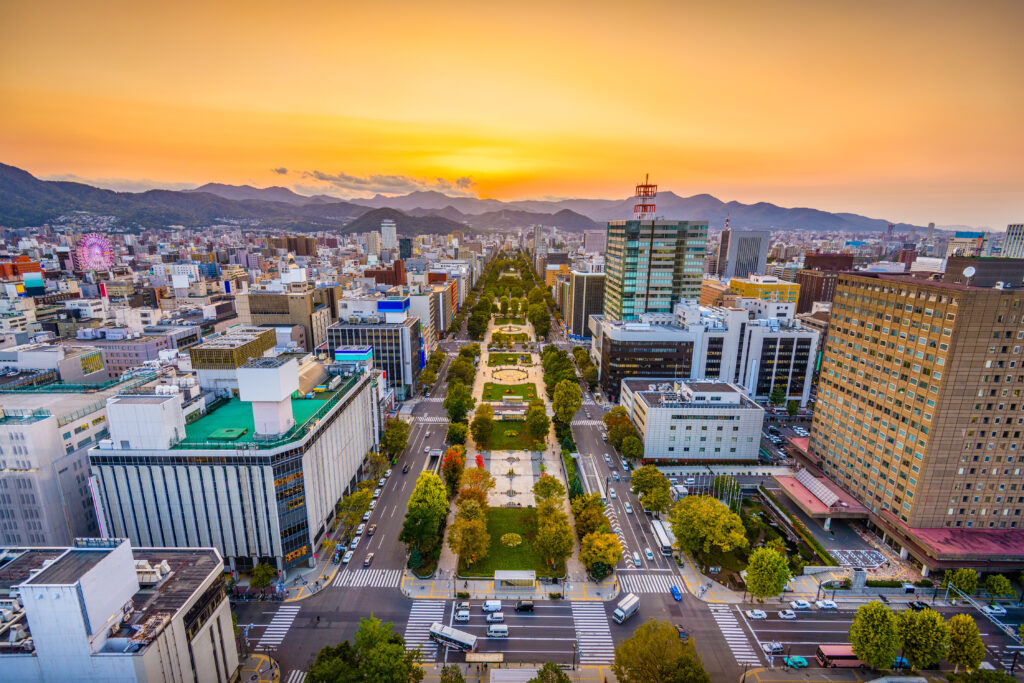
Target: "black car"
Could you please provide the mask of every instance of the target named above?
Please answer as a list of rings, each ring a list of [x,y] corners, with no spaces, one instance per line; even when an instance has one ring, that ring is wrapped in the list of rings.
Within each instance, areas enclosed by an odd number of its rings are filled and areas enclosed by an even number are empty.
[[[921,611],[930,607],[924,602],[918,600],[907,602],[908,608],[916,612]]]
[[[404,474],[408,472],[410,468],[408,464],[407,464],[403,466],[402,473]]]
[[[516,602],[515,609],[516,612],[534,612],[534,604],[532,601],[524,600],[520,600]]]

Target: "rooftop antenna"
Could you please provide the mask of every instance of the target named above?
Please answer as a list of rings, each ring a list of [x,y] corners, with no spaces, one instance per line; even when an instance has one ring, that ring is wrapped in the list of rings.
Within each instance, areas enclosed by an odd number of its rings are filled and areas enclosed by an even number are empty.
[[[962,270],[962,274],[966,280],[965,284],[970,285],[970,281],[972,277],[976,274],[976,268],[973,266],[968,266]]]
[[[654,199],[657,194],[657,185],[649,183],[649,174],[645,174],[645,178],[644,183],[636,185],[634,211],[634,219],[641,221],[647,219],[654,219],[655,207]]]

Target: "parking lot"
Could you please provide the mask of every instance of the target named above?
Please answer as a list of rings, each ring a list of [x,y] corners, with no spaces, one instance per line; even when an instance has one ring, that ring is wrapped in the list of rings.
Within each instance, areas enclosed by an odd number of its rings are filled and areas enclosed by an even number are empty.
[[[835,549],[829,550],[829,554],[837,560],[843,567],[860,567],[868,569],[878,568],[884,565],[887,560],[886,556],[877,550],[852,550]]]

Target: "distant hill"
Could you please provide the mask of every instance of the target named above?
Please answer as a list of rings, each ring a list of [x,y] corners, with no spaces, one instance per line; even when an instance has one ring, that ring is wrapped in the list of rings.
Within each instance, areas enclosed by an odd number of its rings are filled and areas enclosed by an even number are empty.
[[[379,230],[381,221],[385,219],[394,220],[399,235],[410,236],[431,233],[447,234],[459,230],[465,231],[470,230],[465,224],[434,215],[413,216],[391,208],[381,208],[368,211],[345,226],[342,232],[351,233],[366,232]]]

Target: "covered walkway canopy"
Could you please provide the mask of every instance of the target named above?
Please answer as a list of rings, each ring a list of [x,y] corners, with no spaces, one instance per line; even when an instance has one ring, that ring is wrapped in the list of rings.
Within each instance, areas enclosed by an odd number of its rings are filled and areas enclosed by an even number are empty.
[[[536,575],[534,570],[496,570],[494,576],[495,588],[528,588],[533,591],[536,581]]]

